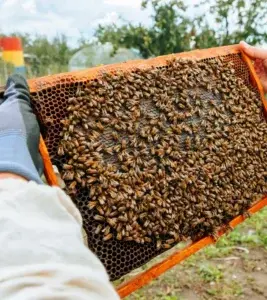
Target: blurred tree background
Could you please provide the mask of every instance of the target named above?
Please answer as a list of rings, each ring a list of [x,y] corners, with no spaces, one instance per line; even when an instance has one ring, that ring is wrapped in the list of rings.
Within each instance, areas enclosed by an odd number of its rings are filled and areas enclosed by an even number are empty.
[[[231,44],[237,43],[241,40],[245,40],[250,43],[254,44],[267,43],[267,30],[264,31],[267,21],[267,0],[204,0],[194,7],[194,13],[192,18],[192,9],[187,6],[188,1],[178,0],[142,0],[142,9],[152,9],[151,21],[151,25],[147,27],[141,24],[133,24],[122,20],[121,25],[113,24],[98,27],[95,33],[95,38],[101,43],[105,43],[109,42],[113,45],[114,53],[121,47],[135,49],[145,58],[172,53]],[[68,63],[73,54],[91,42],[81,39],[76,48],[70,47],[67,40],[66,36],[62,35],[58,36],[51,40],[45,36],[13,33],[13,35],[20,36],[23,42],[25,58],[29,63],[27,69],[28,77],[31,77],[68,71]]]
[[[100,26],[96,32],[96,36],[102,43],[111,42],[114,46],[115,50],[121,46],[138,49],[145,58],[155,56],[184,51],[191,49],[198,49],[233,44],[237,43],[241,40],[245,40],[250,43],[255,44],[267,41],[267,32],[265,29],[267,18],[267,0],[206,0],[195,6],[195,10],[203,13],[191,18],[188,17],[188,8],[182,0],[172,0],[168,1],[156,0],[144,0],[141,8],[146,9],[148,5],[152,6],[154,12],[152,16],[152,23],[149,28],[145,27],[140,24],[136,26],[130,23],[126,23],[121,26],[114,24],[111,26]]]
[[[26,64],[27,76],[28,78],[50,74],[54,74],[68,71],[68,64],[70,57],[80,48],[72,48],[68,46],[67,39],[66,35],[60,35],[50,40],[46,36],[38,35],[23,34],[16,32],[7,36],[13,36],[20,37],[22,41],[24,53],[24,57]],[[0,84],[4,83],[8,73],[13,72],[9,65],[5,66],[4,62],[0,59]],[[0,37],[6,35],[0,34]]]

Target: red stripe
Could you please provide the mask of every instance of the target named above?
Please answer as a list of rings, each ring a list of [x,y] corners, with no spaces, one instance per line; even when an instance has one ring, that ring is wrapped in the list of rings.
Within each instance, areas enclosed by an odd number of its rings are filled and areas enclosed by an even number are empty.
[[[4,37],[0,39],[0,47],[5,51],[22,51],[22,44],[20,38],[14,37]]]

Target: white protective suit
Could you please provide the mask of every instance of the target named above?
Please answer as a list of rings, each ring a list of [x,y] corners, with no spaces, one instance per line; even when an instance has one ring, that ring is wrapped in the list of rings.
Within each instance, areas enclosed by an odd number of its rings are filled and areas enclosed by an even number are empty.
[[[81,231],[82,225],[81,215],[71,200],[63,191],[56,187],[51,187],[17,179],[0,179],[0,186],[0,300],[17,299],[32,299],[37,300],[42,299],[67,299],[84,300],[94,299],[98,300],[107,299],[111,300],[119,298],[110,282],[107,274],[103,266],[97,257],[84,245]]]

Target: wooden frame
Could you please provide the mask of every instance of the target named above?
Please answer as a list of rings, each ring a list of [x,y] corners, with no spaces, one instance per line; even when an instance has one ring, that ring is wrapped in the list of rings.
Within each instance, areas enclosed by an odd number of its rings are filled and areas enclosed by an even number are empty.
[[[29,85],[32,92],[38,92],[39,89],[48,87],[63,79],[67,79],[69,81],[80,79],[81,81],[96,78],[102,71],[122,70],[126,71],[135,68],[145,68],[153,66],[164,65],[167,59],[174,57],[196,58],[201,59],[224,55],[241,53],[238,45],[237,45],[193,51],[186,53],[182,53],[154,58],[145,61],[143,60],[131,61],[124,64],[118,64],[107,66],[93,68],[89,70],[66,73],[29,80]],[[210,237],[206,237],[198,241],[187,246],[183,249],[176,252],[154,266],[117,287],[117,291],[121,298],[125,297],[145,285],[179,263],[198,251],[216,242]],[[40,145],[40,152],[43,158],[45,167],[44,170],[47,180],[50,185],[58,185],[56,177],[44,142],[41,136]],[[263,88],[253,66],[252,62],[249,57],[242,53],[242,57],[249,68],[252,82],[258,88],[264,107],[265,112],[267,112],[267,103],[265,99]],[[255,204],[248,210],[250,214],[254,214],[261,209],[267,206],[267,196]],[[232,220],[229,224],[233,228],[244,221],[244,216],[238,216]],[[226,233],[227,229],[222,229],[219,233],[220,236]]]

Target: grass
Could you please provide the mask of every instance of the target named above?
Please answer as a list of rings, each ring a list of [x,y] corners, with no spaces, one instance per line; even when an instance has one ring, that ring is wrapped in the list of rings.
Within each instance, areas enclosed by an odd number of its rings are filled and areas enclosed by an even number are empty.
[[[220,300],[249,299],[267,299],[267,294],[264,294],[267,288],[267,207],[235,228],[233,231],[219,239],[216,245],[208,246],[173,268],[146,286],[129,296],[126,300],[139,299],[167,300],[216,299]],[[178,249],[182,247],[178,244],[175,248],[155,259],[153,261],[142,267],[143,271]],[[266,283],[266,287],[261,285]]]
[[[208,283],[212,282],[216,282],[220,281],[223,277],[222,267],[221,265],[217,266],[214,266],[208,263],[205,263],[198,268],[198,273],[203,280],[204,281]]]

